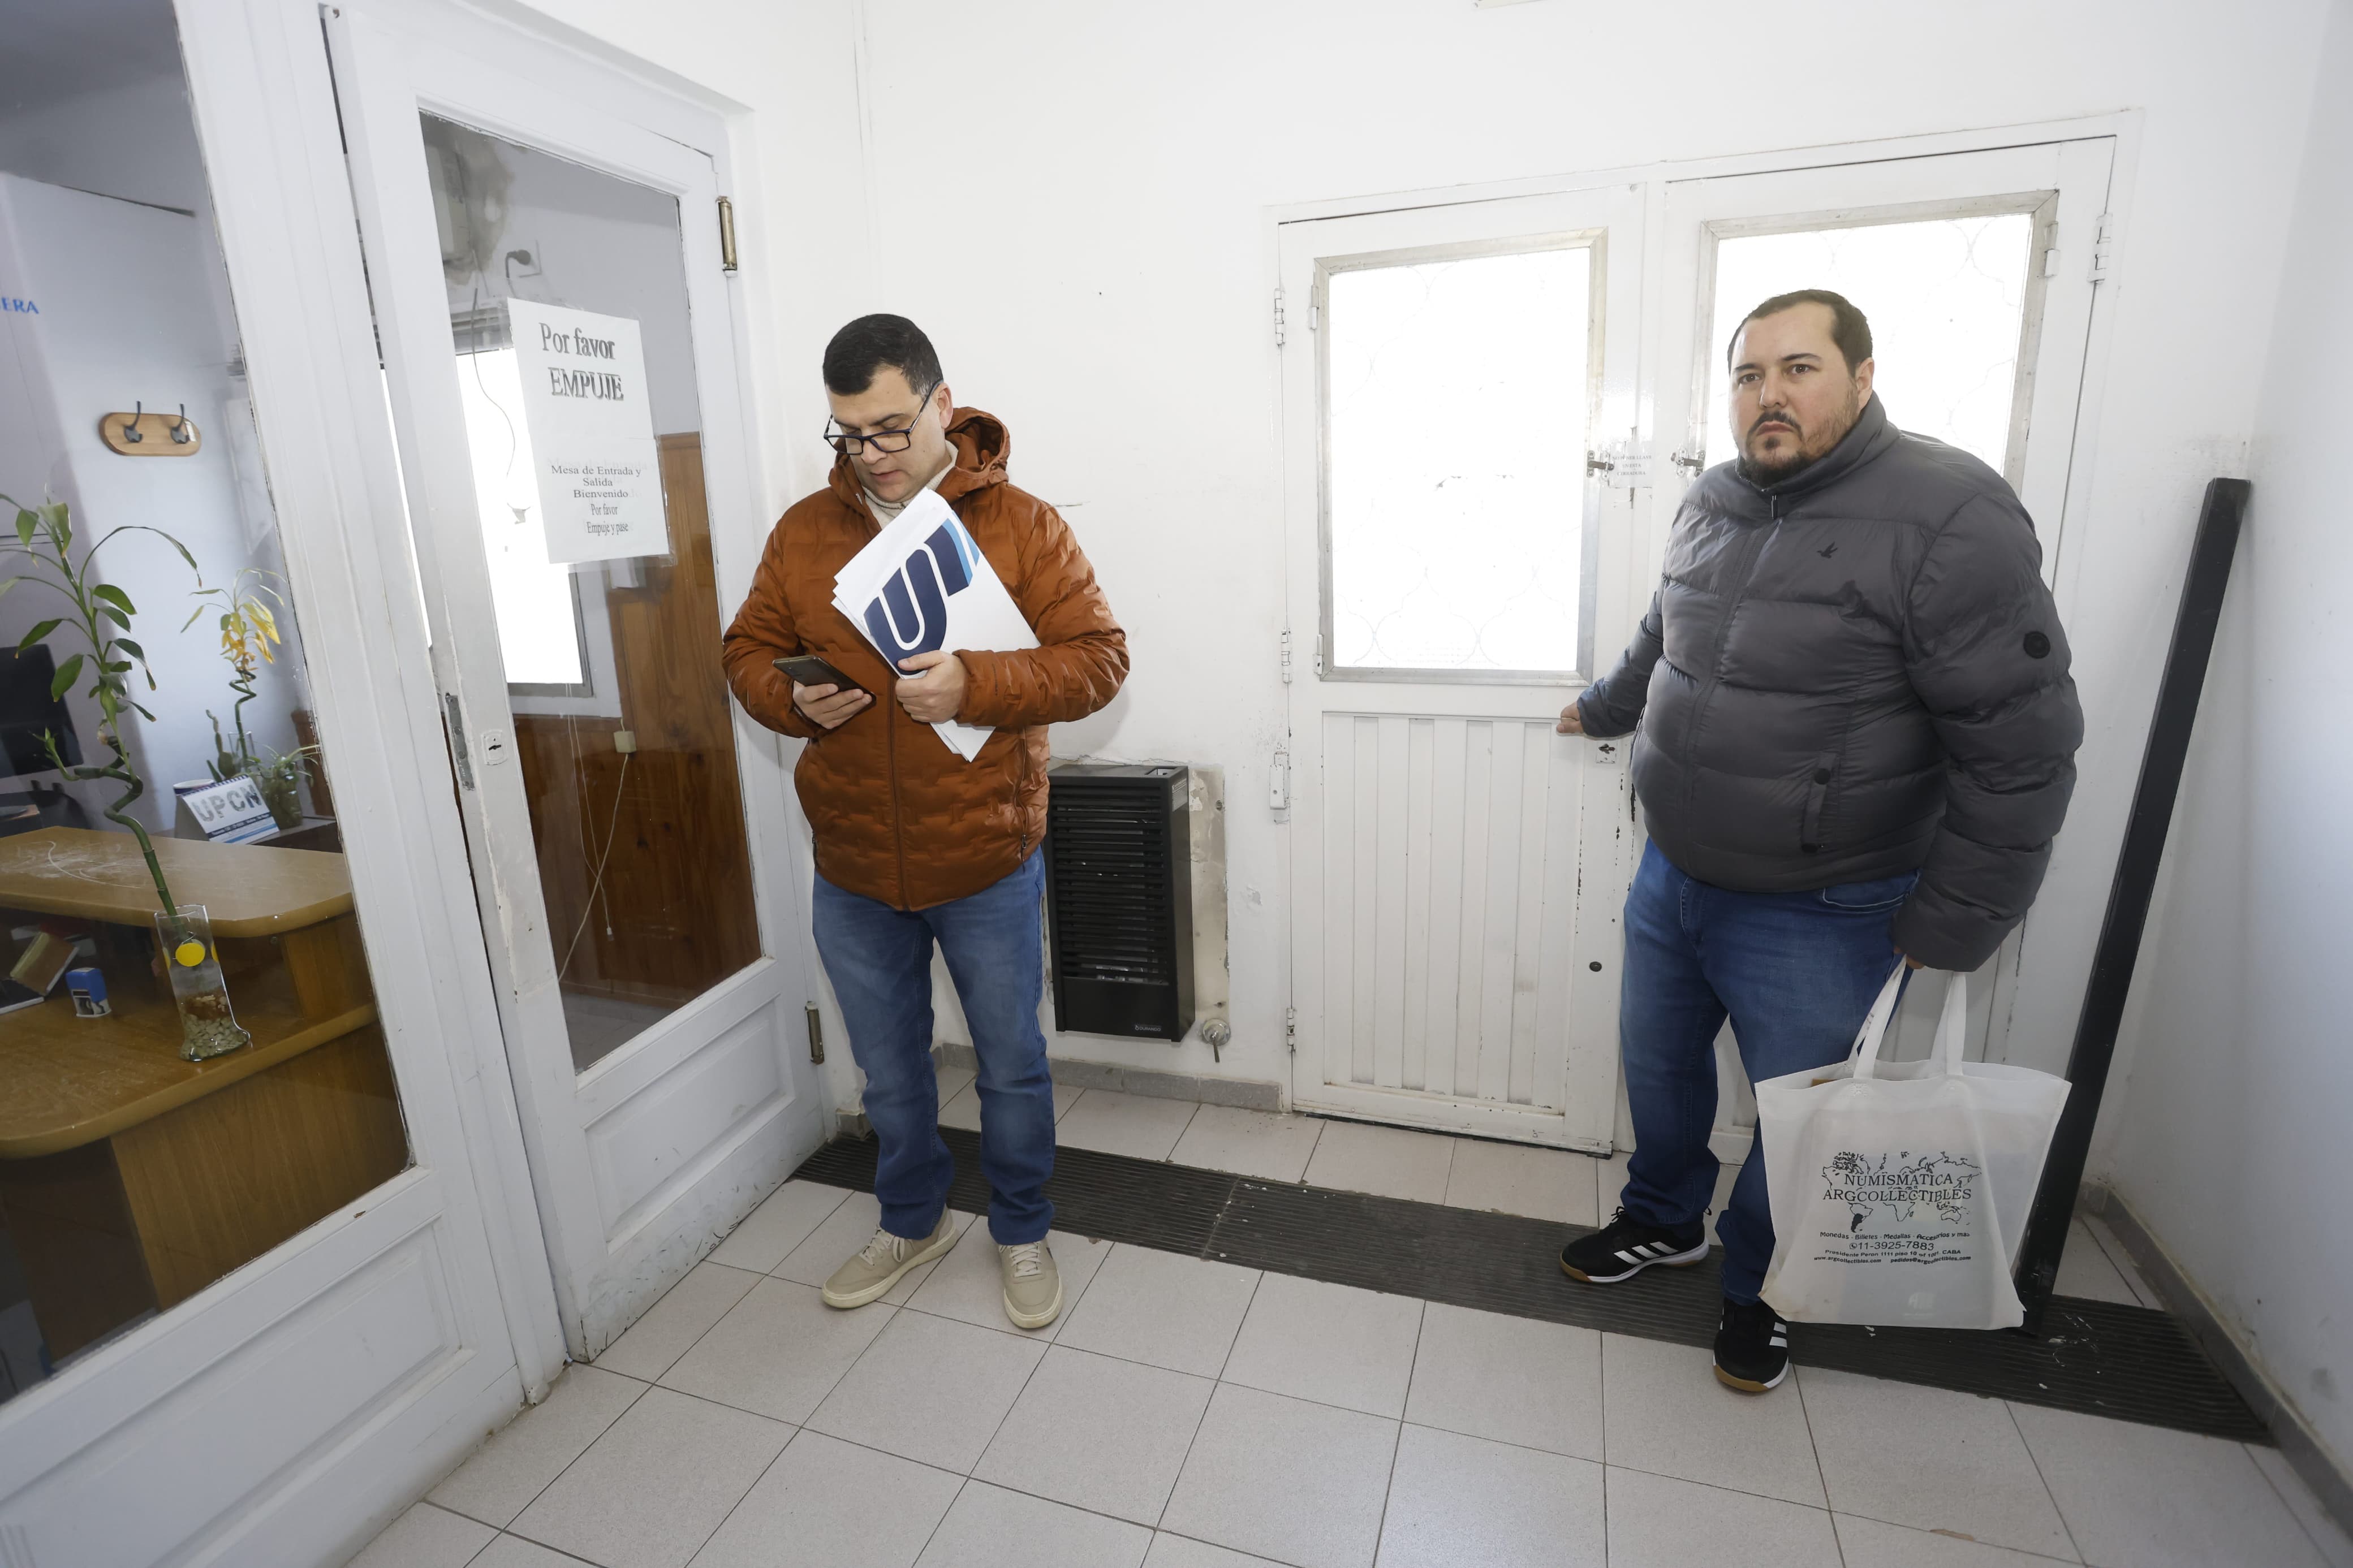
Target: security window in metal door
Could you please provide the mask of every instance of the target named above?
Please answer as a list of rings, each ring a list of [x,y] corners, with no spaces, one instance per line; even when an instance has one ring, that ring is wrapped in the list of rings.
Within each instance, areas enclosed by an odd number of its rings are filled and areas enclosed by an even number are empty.
[[[1459,245],[1326,260],[1320,268],[1317,329],[1324,351],[1325,594],[1324,625],[1332,674],[1362,679],[1565,677],[1590,664],[1586,460],[1599,384],[1599,235],[1586,233]]]
[[[1715,246],[1709,371],[1721,373],[1724,349],[1744,315],[1760,300],[1799,289],[1829,289],[1850,299],[1871,321],[1875,339],[1896,349],[1877,363],[1876,389],[1907,430],[1959,447],[2020,483],[2026,432],[2021,382],[2031,387],[2032,342],[2043,291],[2037,238],[2052,228],[2056,193],[2034,192],[1852,220],[1735,220],[1708,226]],[[1727,421],[1729,378],[1710,373],[1704,416],[1696,436],[1704,467],[1735,456]]]

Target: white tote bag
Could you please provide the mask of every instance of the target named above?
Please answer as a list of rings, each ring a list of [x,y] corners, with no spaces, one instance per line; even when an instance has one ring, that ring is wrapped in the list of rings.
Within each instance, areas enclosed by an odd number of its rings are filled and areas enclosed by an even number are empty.
[[[1763,1298],[1790,1321],[1987,1330],[2016,1326],[2024,1314],[2010,1278],[2012,1263],[2069,1085],[2064,1079],[2029,1068],[1962,1060],[1967,1021],[1966,980],[1953,974],[1930,1059],[1905,1064],[1879,1060],[1894,1014],[1905,972],[1900,963],[1867,1017],[1848,1061],[1758,1082],[1755,1089],[1776,1244]]]

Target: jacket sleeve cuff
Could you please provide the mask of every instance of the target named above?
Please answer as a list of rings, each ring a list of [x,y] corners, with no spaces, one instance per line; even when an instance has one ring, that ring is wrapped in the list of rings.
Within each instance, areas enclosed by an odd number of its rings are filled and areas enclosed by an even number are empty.
[[[1633,724],[1619,722],[1610,710],[1603,687],[1597,683],[1581,693],[1576,702],[1582,731],[1588,736],[1599,739],[1613,739],[1631,731]]]
[[[767,682],[763,682],[756,703],[745,702],[746,710],[762,724],[780,733],[804,740],[816,740],[827,732],[799,711],[792,700],[792,682],[780,672],[774,672]]]
[[[1897,911],[1891,927],[1894,947],[1929,968],[1961,973],[1974,973],[1994,955],[2014,925],[1984,919],[1959,921],[1939,919],[1933,895],[1925,900],[1918,889]]]

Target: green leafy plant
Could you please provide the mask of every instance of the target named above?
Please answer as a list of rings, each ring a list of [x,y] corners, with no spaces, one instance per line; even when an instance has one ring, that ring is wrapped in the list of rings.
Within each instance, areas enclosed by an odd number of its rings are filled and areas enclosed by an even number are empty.
[[[61,699],[87,670],[91,681],[84,695],[96,700],[101,717],[98,738],[112,754],[106,764],[66,764],[53,732],[43,735],[51,763],[67,777],[79,782],[106,778],[125,787],[102,814],[134,836],[147,862],[163,912],[174,915],[177,908],[144,825],[124,811],[145,794],[145,782],[129,763],[120,732],[126,708],[152,721],[155,716],[132,696],[128,678],[136,668],[151,691],[157,688],[142,646],[128,636],[136,609],[127,593],[96,576],[96,556],[109,542],[125,532],[145,531],[164,539],[196,573],[195,559],[175,538],[146,524],[121,524],[75,553],[76,538],[67,503],[53,500],[30,509],[2,494],[0,500],[16,508],[14,543],[0,539],[0,553],[24,556],[21,571],[0,582],[0,596],[28,582],[49,589],[69,601],[71,613],[36,623],[16,646],[20,654],[63,629],[84,646],[58,661],[51,696]]]
[[[310,760],[320,752],[316,746],[299,746],[291,752],[281,752],[265,746],[266,755],[250,773],[280,830],[301,826],[300,787],[308,773]]]
[[[221,735],[218,719],[206,710],[214,723],[217,760],[210,767],[216,783],[240,773],[254,774],[260,763],[243,721],[243,709],[256,696],[253,684],[261,664],[274,663],[273,648],[280,640],[269,600],[284,607],[283,594],[269,585],[270,580],[284,582],[279,574],[263,568],[249,566],[240,569],[227,587],[199,587],[193,596],[220,604],[221,654],[232,668],[231,688],[237,695],[231,713],[236,750],[232,754]],[[201,602],[184,626],[184,631],[205,615],[208,606]]]

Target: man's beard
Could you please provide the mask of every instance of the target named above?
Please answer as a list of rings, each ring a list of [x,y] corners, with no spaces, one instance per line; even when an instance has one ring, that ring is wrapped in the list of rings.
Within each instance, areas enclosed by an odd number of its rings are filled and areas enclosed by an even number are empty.
[[[1736,464],[1737,473],[1750,484],[1761,488],[1778,484],[1800,473],[1816,459],[1804,454],[1804,431],[1789,415],[1761,416],[1752,426]],[[1748,443],[1755,439],[1758,428],[1769,423],[1787,428],[1790,444],[1785,456],[1763,460],[1751,455]]]
[[[1789,480],[1829,454],[1853,426],[1859,417],[1860,400],[1851,398],[1837,437],[1819,453],[1810,456],[1804,452],[1804,432],[1795,420],[1786,415],[1762,416],[1751,427],[1749,435],[1752,440],[1758,426],[1769,422],[1788,427],[1794,445],[1787,457],[1761,460],[1750,455],[1746,440],[1736,462],[1736,471],[1754,487],[1766,488]]]
[[[1801,448],[1793,448],[1786,458],[1759,461],[1744,451],[1736,461],[1736,470],[1743,479],[1758,488],[1767,488],[1794,478],[1818,459],[1805,455]]]

